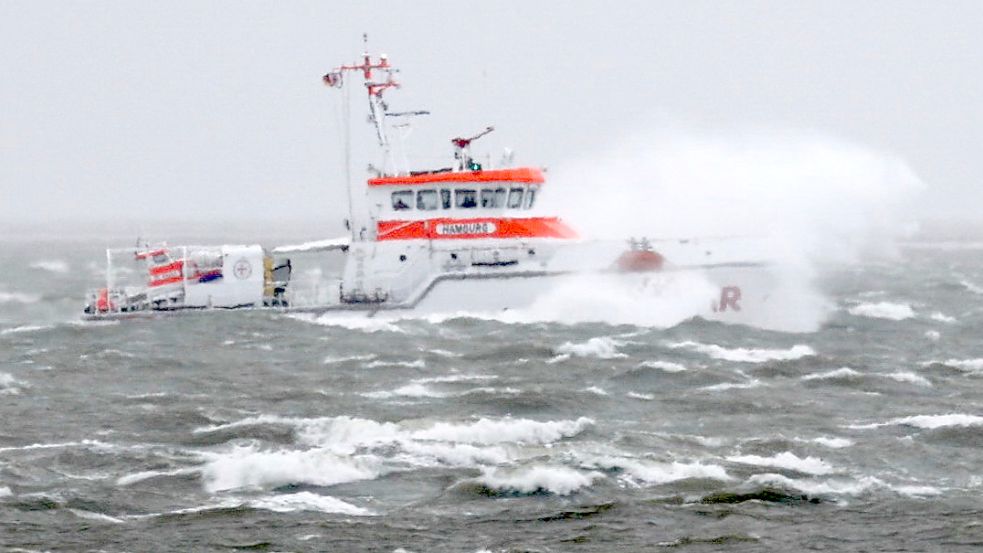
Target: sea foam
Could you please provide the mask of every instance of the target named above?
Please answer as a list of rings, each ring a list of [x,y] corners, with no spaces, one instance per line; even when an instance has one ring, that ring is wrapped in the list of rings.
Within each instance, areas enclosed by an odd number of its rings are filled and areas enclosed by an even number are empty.
[[[793,360],[817,354],[809,345],[795,345],[788,349],[744,348],[727,348],[714,344],[707,344],[691,341],[685,341],[678,343],[671,343],[667,346],[674,349],[686,349],[704,354],[715,359],[737,362],[754,363],[762,363],[770,361],[778,361]]]

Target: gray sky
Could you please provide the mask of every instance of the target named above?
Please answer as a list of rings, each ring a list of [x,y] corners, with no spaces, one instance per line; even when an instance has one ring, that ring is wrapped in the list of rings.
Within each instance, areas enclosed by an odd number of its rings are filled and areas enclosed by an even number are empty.
[[[0,220],[7,222],[166,219],[332,218],[329,231],[337,230],[344,199],[336,115],[338,97],[318,80],[333,65],[353,61],[361,50],[361,32],[369,31],[372,49],[386,52],[401,69],[405,88],[391,95],[394,108],[430,109],[434,114],[416,125],[411,144],[424,166],[450,151],[447,139],[495,124],[499,130],[484,141],[493,152],[512,146],[519,162],[554,167],[589,155],[641,128],[667,121],[704,130],[779,128],[827,134],[901,156],[927,183],[925,215],[975,219],[983,198],[983,12],[983,2],[786,2],[391,2],[52,2],[0,0]]]

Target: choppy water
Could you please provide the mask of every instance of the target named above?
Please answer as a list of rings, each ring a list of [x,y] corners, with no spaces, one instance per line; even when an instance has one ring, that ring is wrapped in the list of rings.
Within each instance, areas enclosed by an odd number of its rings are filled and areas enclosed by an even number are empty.
[[[838,309],[818,332],[792,334],[693,320],[665,329],[606,324],[515,324],[466,317],[360,323],[256,313],[207,313],[149,321],[101,325],[75,323],[84,287],[98,275],[101,244],[6,242],[0,250],[0,543],[9,551],[426,551],[799,550],[967,550],[983,545],[983,407],[983,249],[929,246],[905,249],[900,261],[833,270],[820,283]]]

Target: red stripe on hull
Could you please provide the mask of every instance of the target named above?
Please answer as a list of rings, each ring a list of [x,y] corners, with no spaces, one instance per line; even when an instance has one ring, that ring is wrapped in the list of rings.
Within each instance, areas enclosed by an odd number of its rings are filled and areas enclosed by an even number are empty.
[[[498,218],[454,219],[442,218],[419,221],[379,221],[377,227],[377,241],[420,239],[502,239],[547,238],[573,239],[578,237],[574,231],[559,219],[552,218]]]

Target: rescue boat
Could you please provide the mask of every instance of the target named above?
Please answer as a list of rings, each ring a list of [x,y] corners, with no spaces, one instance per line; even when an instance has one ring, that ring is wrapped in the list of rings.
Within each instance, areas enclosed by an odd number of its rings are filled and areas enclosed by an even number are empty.
[[[365,89],[370,124],[382,157],[370,170],[369,178],[356,185],[347,181],[349,203],[348,236],[266,249],[260,245],[187,246],[147,245],[107,250],[106,284],[90,293],[82,317],[91,321],[207,309],[266,309],[284,312],[342,313],[410,310],[423,313],[496,311],[529,305],[567,279],[581,275],[600,276],[645,294],[660,282],[653,275],[698,274],[707,287],[696,315],[741,320],[753,303],[768,298],[767,256],[763,250],[738,246],[738,239],[664,239],[628,238],[613,242],[586,240],[541,202],[541,191],[548,184],[542,167],[491,167],[472,156],[472,144],[495,129],[490,127],[472,137],[451,139],[452,155],[447,166],[415,171],[397,165],[389,137],[395,126],[426,111],[392,112],[383,97],[398,86],[395,69],[385,55],[374,57],[365,52],[359,62],[335,68],[322,78],[330,88]],[[326,255],[343,257],[336,273],[325,277]]]

